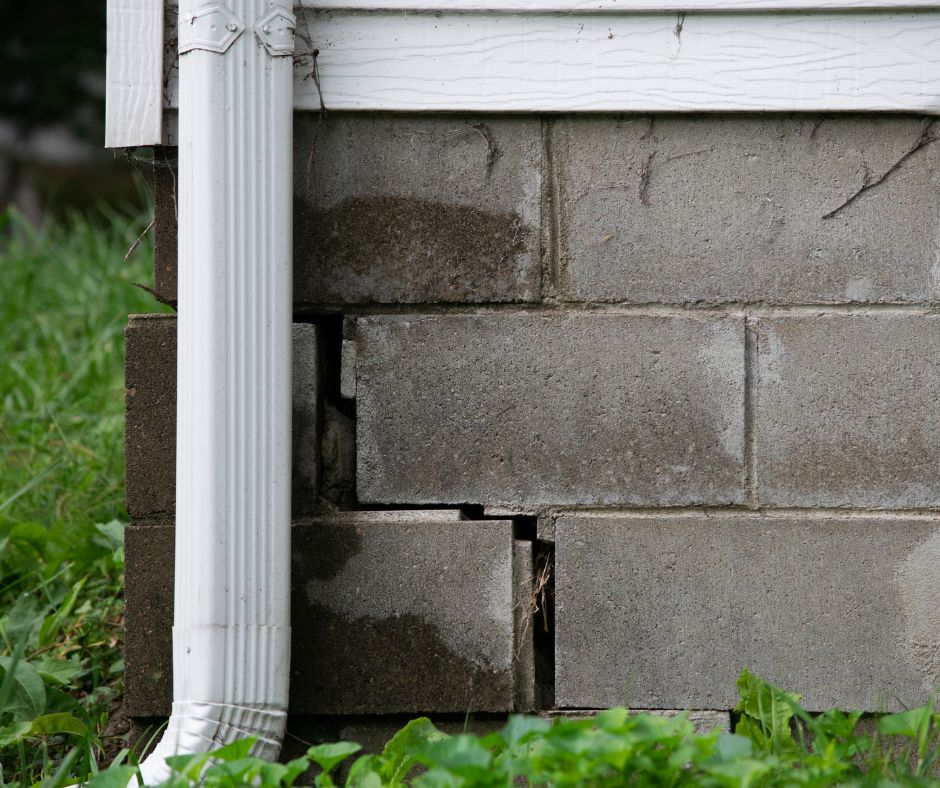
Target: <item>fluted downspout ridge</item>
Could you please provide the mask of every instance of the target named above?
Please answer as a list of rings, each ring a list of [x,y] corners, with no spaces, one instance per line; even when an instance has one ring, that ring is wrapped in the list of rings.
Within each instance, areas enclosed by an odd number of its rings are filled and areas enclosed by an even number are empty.
[[[164,760],[168,755],[204,751],[244,736],[258,736],[255,753],[271,759],[278,754],[286,720],[290,648],[290,539],[292,135],[292,17],[290,0],[228,0],[224,3],[180,0],[178,377],[175,607],[173,632],[174,700],[170,724],[154,752],[141,766],[145,784],[157,783],[169,774]]]

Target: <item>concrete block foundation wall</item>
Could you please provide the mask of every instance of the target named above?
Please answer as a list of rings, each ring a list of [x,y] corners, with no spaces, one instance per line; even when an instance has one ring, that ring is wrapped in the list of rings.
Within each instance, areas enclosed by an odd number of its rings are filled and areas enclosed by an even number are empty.
[[[377,739],[409,716],[427,712],[452,725],[471,711],[484,727],[511,710],[569,713],[627,703],[636,709],[697,709],[725,725],[740,668],[747,667],[804,695],[806,706],[894,710],[924,701],[940,679],[940,432],[934,416],[940,385],[940,149],[924,140],[924,119],[898,116],[494,117],[298,114],[295,127],[294,578],[293,729]],[[127,705],[134,717],[161,716],[169,710],[175,327],[172,318],[132,318],[127,331],[127,505],[134,521],[127,542]],[[175,181],[166,167],[158,171],[156,292],[175,300]]]

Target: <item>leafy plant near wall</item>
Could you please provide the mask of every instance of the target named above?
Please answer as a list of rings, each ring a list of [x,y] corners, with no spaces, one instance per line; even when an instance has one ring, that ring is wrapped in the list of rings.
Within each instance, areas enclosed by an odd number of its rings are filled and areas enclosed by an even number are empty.
[[[150,219],[108,210],[93,219],[77,217],[35,228],[13,214],[0,214],[0,508],[0,783],[30,784],[41,779],[84,779],[124,744],[107,726],[121,698],[123,613],[123,330],[128,312],[155,310],[153,299],[132,285],[146,279],[150,266],[148,240],[126,265],[123,257]]]
[[[547,719],[514,715],[501,730],[484,736],[444,734],[425,718],[413,720],[398,732],[379,755],[360,755],[349,767],[345,784],[357,788],[391,788],[408,784],[422,788],[491,788],[519,785],[560,786],[697,786],[737,788],[752,786],[940,786],[934,775],[940,753],[940,715],[929,706],[880,717],[872,736],[858,730],[862,715],[833,710],[813,716],[799,706],[799,696],[778,689],[745,670],[739,677],[738,721],[734,735],[717,731],[698,735],[685,715],[671,718],[632,713],[623,707],[602,711],[594,719]],[[175,774],[164,786],[291,786],[314,765],[320,770],[313,783],[324,788],[336,785],[334,775],[342,762],[361,751],[358,744],[342,742],[312,746],[305,756],[285,764],[272,764],[247,756],[253,740],[242,740],[208,755],[179,756],[168,760]],[[88,782],[93,787],[125,786],[135,772],[132,765],[118,764]]]

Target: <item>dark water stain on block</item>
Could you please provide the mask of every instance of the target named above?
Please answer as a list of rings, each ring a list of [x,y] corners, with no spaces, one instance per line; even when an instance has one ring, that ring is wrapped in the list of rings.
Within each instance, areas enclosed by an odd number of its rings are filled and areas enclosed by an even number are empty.
[[[532,233],[518,214],[487,212],[471,206],[447,205],[425,200],[390,196],[349,197],[327,211],[320,212],[300,197],[295,197],[295,300],[299,302],[378,303],[410,302],[519,300],[524,294],[517,292],[520,265]]]
[[[510,711],[514,703],[513,549],[511,520],[466,521],[455,511],[345,513],[295,524],[292,530],[292,622],[293,634],[291,712],[295,714],[414,713],[431,712]],[[156,716],[169,713],[171,697],[174,529],[169,518],[155,523],[135,524],[127,530],[127,571],[126,702],[128,716]]]

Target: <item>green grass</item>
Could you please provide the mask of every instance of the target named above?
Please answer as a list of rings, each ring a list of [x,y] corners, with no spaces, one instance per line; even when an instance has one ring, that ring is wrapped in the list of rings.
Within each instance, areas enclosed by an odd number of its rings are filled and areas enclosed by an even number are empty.
[[[107,745],[102,736],[109,712],[120,700],[122,672],[123,472],[123,330],[128,313],[165,310],[132,282],[149,282],[153,250],[147,237],[126,264],[123,258],[150,219],[104,209],[93,217],[74,217],[36,229],[12,214],[0,215],[0,491],[0,715],[0,761],[3,782],[29,784],[54,772],[63,756],[72,753],[62,777],[91,773]]]

